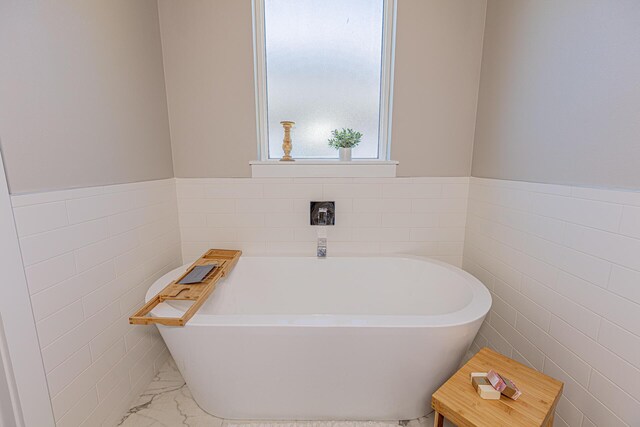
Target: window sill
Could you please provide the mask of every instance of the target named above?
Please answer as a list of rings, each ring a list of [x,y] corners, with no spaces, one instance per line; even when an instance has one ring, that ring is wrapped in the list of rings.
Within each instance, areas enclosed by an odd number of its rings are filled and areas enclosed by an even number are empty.
[[[359,177],[396,177],[396,168],[399,162],[395,161],[367,160],[340,161],[336,160],[298,160],[291,162],[284,162],[276,160],[271,160],[267,161],[251,161],[252,177],[257,178],[279,178],[302,177],[344,177],[348,178]]]

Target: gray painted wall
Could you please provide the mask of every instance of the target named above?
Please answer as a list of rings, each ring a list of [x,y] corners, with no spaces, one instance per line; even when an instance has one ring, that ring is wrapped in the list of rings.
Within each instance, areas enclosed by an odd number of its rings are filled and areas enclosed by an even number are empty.
[[[640,3],[636,0],[587,1],[583,0],[488,0],[478,113],[472,171],[473,176],[540,182],[640,189]]]
[[[249,162],[257,157],[252,38],[252,16],[250,0],[159,0],[159,4],[175,174],[179,177],[227,177],[250,176]],[[467,176],[470,174],[486,0],[399,0],[398,8],[393,127],[391,157],[400,161],[398,172],[400,176]]]
[[[67,0],[45,1],[4,0],[0,2],[0,50],[2,54],[0,70],[0,145],[3,151],[11,192],[16,193],[167,178],[173,176],[157,6],[156,0]]]

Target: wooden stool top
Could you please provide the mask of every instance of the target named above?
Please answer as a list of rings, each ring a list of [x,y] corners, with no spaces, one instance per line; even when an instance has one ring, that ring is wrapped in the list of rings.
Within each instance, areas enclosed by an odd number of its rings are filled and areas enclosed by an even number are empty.
[[[563,383],[487,348],[483,348],[432,395],[432,406],[434,410],[458,426],[465,427],[473,427],[488,426],[493,427],[544,426],[551,425],[556,405],[562,393]],[[498,400],[483,400],[477,393],[471,383],[470,372],[487,372],[492,369],[513,381],[522,392],[522,396],[515,401],[503,396]]]

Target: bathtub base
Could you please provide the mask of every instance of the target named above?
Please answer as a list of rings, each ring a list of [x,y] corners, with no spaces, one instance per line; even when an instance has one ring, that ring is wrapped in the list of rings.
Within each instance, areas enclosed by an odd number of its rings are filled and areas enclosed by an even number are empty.
[[[226,419],[263,420],[396,420],[419,418],[431,412],[430,404],[431,394],[455,371],[477,332],[481,322],[444,328],[347,327],[246,326],[241,328],[230,326],[182,329],[158,326],[196,401],[202,409],[211,414]]]

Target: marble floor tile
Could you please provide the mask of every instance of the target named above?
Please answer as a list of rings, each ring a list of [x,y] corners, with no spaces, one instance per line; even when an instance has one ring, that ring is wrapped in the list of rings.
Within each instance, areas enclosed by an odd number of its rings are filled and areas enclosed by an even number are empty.
[[[198,427],[392,427],[396,425],[407,427],[433,427],[433,413],[420,419],[394,422],[347,422],[343,421],[329,422],[254,421],[224,420],[211,415],[202,410],[193,399],[187,386],[171,357],[160,370],[148,387],[131,406],[118,425],[124,427],[173,427],[177,426]],[[445,426],[452,427],[452,425],[445,421]]]

